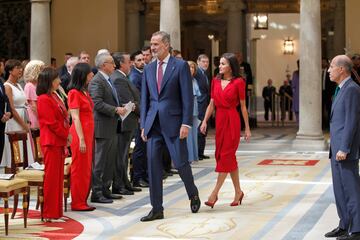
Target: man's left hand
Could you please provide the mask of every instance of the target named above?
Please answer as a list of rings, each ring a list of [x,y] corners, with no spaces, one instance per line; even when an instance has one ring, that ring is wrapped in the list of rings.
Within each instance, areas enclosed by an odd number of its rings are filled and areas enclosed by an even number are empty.
[[[182,139],[186,138],[188,136],[189,128],[186,126],[182,125],[180,129],[180,134],[179,138]]]
[[[346,160],[347,155],[348,154],[339,150],[336,155],[336,159],[337,161],[341,161]]]

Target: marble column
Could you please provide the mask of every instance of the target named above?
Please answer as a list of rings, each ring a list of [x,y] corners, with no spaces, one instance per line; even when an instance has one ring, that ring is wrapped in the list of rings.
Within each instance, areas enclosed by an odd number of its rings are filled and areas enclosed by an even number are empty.
[[[51,0],[31,0],[31,26],[30,49],[30,60],[40,60],[46,63],[46,64],[50,64],[51,54],[51,47],[50,14],[50,4]]]
[[[140,37],[140,17],[139,15],[140,5],[138,1],[130,0],[126,1],[126,19],[127,17],[126,26],[126,45],[127,51],[131,53],[136,51],[140,49],[140,41],[139,43]]]
[[[231,52],[235,53],[238,52],[242,52],[243,48],[242,44],[243,40],[242,18],[243,16],[242,11],[245,7],[245,4],[241,1],[235,0],[225,0],[223,4],[223,9],[227,11],[227,52]]]
[[[334,55],[346,54],[344,49],[346,45],[345,42],[345,1],[343,0],[338,0],[333,4],[335,4],[334,19],[334,34],[333,39],[334,37]]]
[[[322,111],[321,98],[321,93],[322,89],[320,80],[321,78],[321,35],[320,4],[320,0],[301,0],[300,7],[300,78],[299,82],[300,86],[299,115],[300,113],[299,130],[293,144],[294,149],[313,150],[325,150],[325,143],[322,128],[322,119],[321,115]]]
[[[160,30],[166,32],[170,34],[172,48],[181,51],[181,39],[180,18],[180,9],[179,0],[161,0],[160,5]]]

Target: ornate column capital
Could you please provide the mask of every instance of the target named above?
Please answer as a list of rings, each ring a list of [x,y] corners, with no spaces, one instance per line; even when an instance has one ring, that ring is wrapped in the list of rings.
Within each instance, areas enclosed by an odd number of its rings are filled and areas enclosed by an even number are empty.
[[[222,5],[222,7],[225,11],[226,10],[233,12],[239,12],[247,8],[246,7],[246,6],[242,0],[239,3],[239,0],[225,0]]]

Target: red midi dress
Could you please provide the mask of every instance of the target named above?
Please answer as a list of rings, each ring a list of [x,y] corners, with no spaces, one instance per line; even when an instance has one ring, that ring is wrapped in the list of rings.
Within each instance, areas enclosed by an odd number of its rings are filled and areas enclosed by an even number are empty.
[[[215,152],[216,164],[215,172],[231,172],[237,169],[238,167],[236,159],[236,153],[240,140],[241,123],[239,114],[236,107],[240,104],[240,100],[245,100],[245,81],[241,78],[233,78],[224,89],[222,89],[221,80],[215,77],[212,82],[211,94],[216,110],[216,131],[215,140],[216,148]]]
[[[76,131],[74,121],[72,124],[70,131],[72,138],[71,149],[72,153],[71,176],[71,196],[72,200],[71,205],[72,210],[84,210],[88,208],[87,201],[90,189],[93,153],[94,133],[94,124],[93,109],[94,105],[92,100],[87,92],[85,93],[75,89],[71,89],[68,94],[68,101],[69,109],[79,109],[79,116],[86,146],[86,153],[80,153],[80,145],[79,138]]]

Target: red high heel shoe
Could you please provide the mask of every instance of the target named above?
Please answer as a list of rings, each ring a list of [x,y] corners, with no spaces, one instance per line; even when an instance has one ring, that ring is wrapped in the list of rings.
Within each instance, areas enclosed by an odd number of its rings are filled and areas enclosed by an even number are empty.
[[[241,205],[242,200],[244,196],[244,192],[242,191],[241,190],[241,194],[238,200],[237,201],[233,201],[230,205],[231,206],[236,206]]]
[[[214,202],[206,201],[204,204],[212,208],[213,208],[218,199],[217,195]]]

